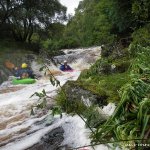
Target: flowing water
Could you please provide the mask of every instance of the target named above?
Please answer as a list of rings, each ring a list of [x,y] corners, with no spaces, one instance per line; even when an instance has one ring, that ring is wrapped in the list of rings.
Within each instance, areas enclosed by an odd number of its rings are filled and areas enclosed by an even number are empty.
[[[63,136],[63,141],[60,145],[67,145],[73,148],[82,146],[90,144],[90,140],[89,137],[90,131],[84,127],[86,126],[79,116],[69,116],[64,113],[62,119],[58,116],[53,117],[49,111],[48,113],[48,109],[42,110],[35,110],[35,115],[30,115],[31,107],[38,103],[38,97],[34,96],[30,98],[31,95],[36,92],[41,92],[44,88],[50,98],[48,100],[48,108],[51,108],[55,103],[53,99],[56,96],[58,88],[51,85],[47,77],[42,76],[35,84],[31,85],[19,85],[15,86],[11,84],[11,80],[3,83],[0,87],[0,150],[23,150],[27,149],[40,142],[41,138],[48,133],[54,129],[58,127],[62,127],[64,131]],[[55,74],[57,78],[60,82],[62,86],[66,81],[71,80],[77,80],[80,74],[82,69],[88,69],[92,63],[94,63],[100,56],[101,47],[95,47],[93,48],[86,49],[66,50],[63,51],[67,54],[66,55],[58,56],[54,60],[61,62],[67,59],[73,69],[74,67],[75,71],[66,73],[61,72],[53,65],[49,66],[50,70]],[[41,74],[41,72],[38,72],[40,65],[35,62],[32,63],[32,68],[37,74]],[[104,150],[109,148],[103,144],[99,146],[94,148],[98,150]],[[109,108],[104,107],[106,111],[110,112],[115,107],[109,105]]]

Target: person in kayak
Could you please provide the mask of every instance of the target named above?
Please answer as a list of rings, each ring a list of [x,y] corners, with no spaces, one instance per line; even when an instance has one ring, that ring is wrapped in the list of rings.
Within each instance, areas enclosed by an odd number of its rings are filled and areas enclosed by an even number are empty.
[[[33,72],[28,66],[26,63],[24,63],[22,64],[20,69],[16,67],[14,69],[14,73],[15,77],[22,79],[29,78],[34,78]]]
[[[60,70],[63,71],[67,71],[74,70],[67,64],[69,63],[65,60],[63,65],[60,66]]]
[[[12,68],[13,74],[14,76],[19,78],[20,74],[19,72],[19,68],[18,67],[14,67]]]

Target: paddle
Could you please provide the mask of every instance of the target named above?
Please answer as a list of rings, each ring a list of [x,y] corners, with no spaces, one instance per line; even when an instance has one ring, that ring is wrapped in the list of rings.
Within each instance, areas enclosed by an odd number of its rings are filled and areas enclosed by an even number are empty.
[[[11,70],[16,67],[15,66],[12,62],[11,62],[8,60],[7,61],[6,60],[4,64],[6,68]]]

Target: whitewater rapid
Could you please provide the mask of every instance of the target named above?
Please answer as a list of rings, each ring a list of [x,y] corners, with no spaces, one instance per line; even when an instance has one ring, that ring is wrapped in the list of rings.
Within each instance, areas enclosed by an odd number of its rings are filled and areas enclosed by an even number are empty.
[[[30,96],[36,92],[42,92],[43,88],[46,91],[47,95],[51,97],[48,101],[48,104],[51,108],[55,103],[54,98],[57,93],[58,87],[52,86],[49,81],[47,77],[43,77],[33,85],[21,86],[23,85],[13,86],[10,81],[6,82],[0,86],[0,90],[5,91],[6,88],[16,88],[16,90],[2,93],[0,95],[0,139],[0,150],[24,150],[34,145],[39,142],[43,136],[52,130],[58,127],[62,127],[64,130],[64,139],[61,145],[67,145],[74,148],[91,144],[90,143],[90,137],[89,139],[90,131],[85,126],[85,124],[80,117],[76,116],[70,116],[64,113],[62,119],[57,115],[53,117],[48,110],[35,110],[35,115],[31,115],[31,107],[38,103],[38,97],[34,96],[32,97]],[[69,50],[65,50],[65,55],[56,57],[61,62],[67,59],[75,70],[74,72],[68,73],[60,73],[56,74],[56,78],[60,81],[61,85],[63,85],[69,80],[77,80],[81,72],[81,70],[88,69],[92,63],[94,63],[100,56],[101,47],[97,47],[95,48],[85,49]],[[108,150],[108,147],[104,145],[98,146],[94,148],[97,150]],[[39,66],[34,62],[32,67],[34,71],[37,71]],[[50,70],[57,72],[59,71],[54,65],[50,66]],[[109,106],[109,108],[104,107],[106,111],[110,112],[110,110],[114,109],[114,106]],[[89,150],[91,149],[89,146]]]

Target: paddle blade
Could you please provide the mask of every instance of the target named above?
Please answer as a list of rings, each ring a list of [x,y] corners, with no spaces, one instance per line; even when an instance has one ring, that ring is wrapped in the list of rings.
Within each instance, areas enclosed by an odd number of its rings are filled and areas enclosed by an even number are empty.
[[[5,61],[4,66],[5,64],[5,67],[9,69],[12,69],[16,66],[14,64],[9,61]]]

